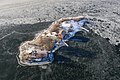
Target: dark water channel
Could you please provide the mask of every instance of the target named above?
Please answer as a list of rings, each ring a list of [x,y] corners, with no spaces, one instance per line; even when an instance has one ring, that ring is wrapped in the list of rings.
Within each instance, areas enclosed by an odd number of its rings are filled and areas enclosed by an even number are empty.
[[[79,41],[71,40],[68,42],[67,42],[69,45],[69,47],[63,47],[59,49],[61,50],[56,51],[55,56],[55,60],[52,64],[48,65],[47,69],[43,69],[38,66],[28,67],[23,67],[19,65],[18,65],[17,61],[16,56],[19,51],[18,48],[21,43],[27,40],[31,40],[33,39],[35,34],[41,30],[48,27],[51,23],[52,22],[47,22],[49,23],[39,23],[31,25],[30,24],[22,25],[12,25],[7,28],[4,30],[0,31],[0,37],[1,35],[0,42],[0,80],[107,80],[119,80],[120,78],[120,67],[119,60],[120,62],[119,56],[120,58],[119,49],[120,51],[120,46],[116,46],[116,47],[112,45],[105,39],[93,33],[84,34],[80,33],[78,33],[77,32],[76,37],[82,39]]]

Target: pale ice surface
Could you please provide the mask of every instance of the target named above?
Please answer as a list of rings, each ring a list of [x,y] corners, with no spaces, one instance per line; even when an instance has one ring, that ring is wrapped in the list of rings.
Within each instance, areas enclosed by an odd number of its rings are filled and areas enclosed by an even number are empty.
[[[31,1],[32,0],[0,0],[0,6],[11,4],[19,3]]]

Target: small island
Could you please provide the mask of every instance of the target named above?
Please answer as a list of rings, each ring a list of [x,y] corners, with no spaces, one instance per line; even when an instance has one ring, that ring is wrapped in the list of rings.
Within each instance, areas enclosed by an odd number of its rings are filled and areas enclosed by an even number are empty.
[[[47,29],[43,30],[39,33],[37,34],[33,40],[24,42],[20,45],[19,50],[20,52],[17,57],[18,61],[19,64],[23,66],[27,66],[42,65],[48,64],[53,62],[54,61],[54,57],[55,51],[59,49],[60,47],[65,46],[70,46],[65,42],[69,41],[69,39],[73,37],[76,33],[80,31],[84,31],[88,32],[90,31],[85,28],[84,27],[85,21],[86,23],[86,18],[83,16],[78,16],[76,17],[72,17],[62,18],[52,23]]]

